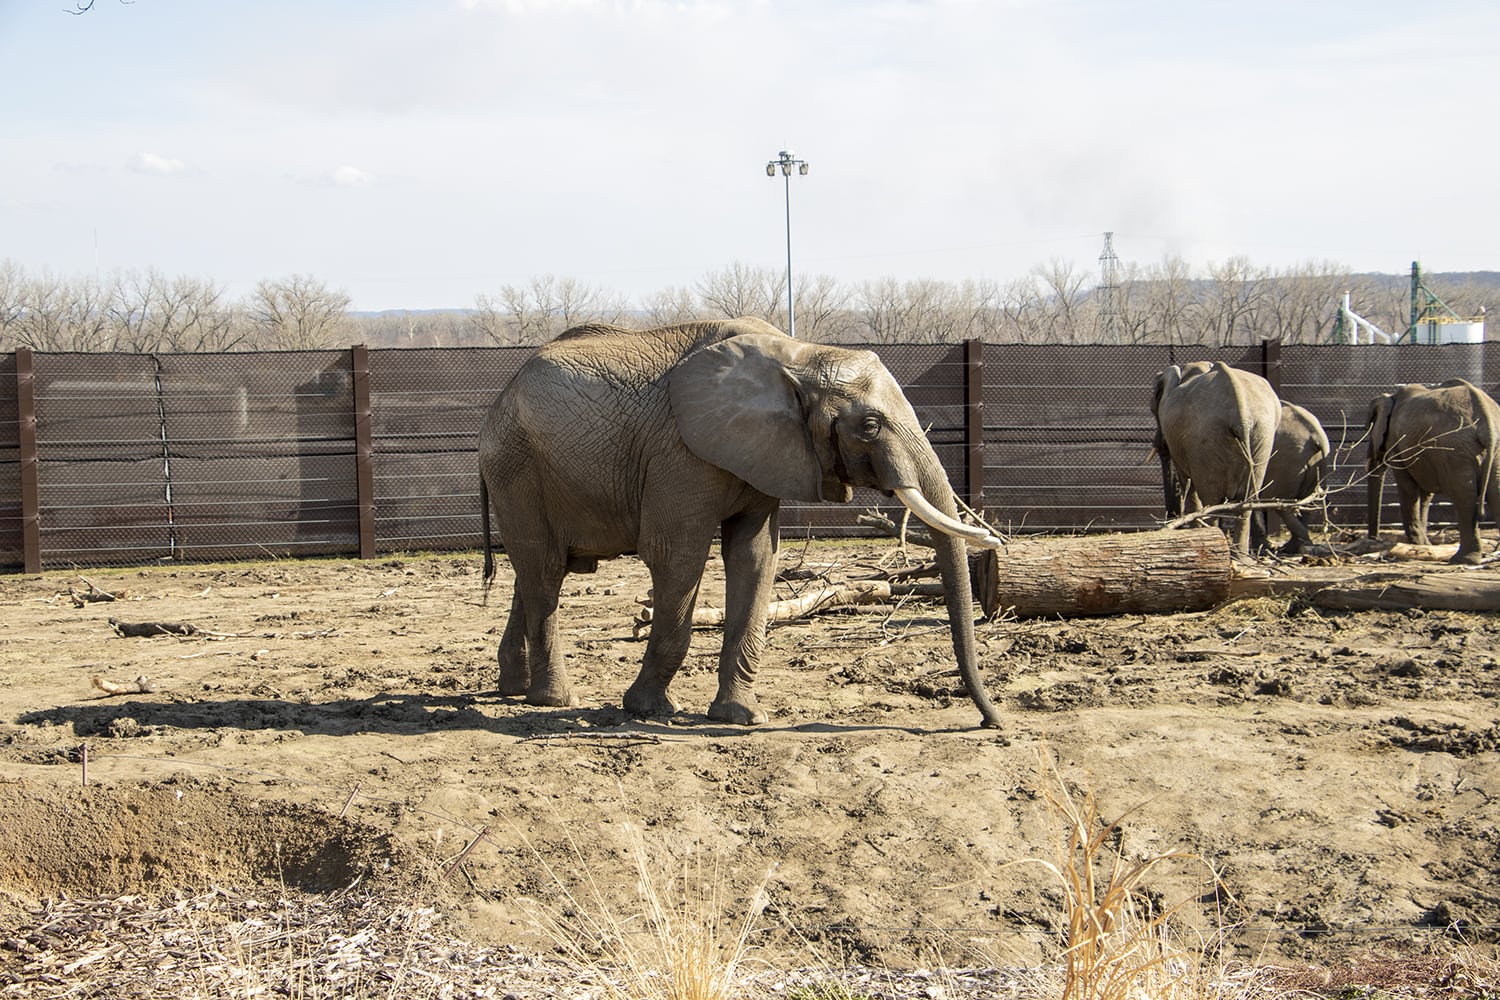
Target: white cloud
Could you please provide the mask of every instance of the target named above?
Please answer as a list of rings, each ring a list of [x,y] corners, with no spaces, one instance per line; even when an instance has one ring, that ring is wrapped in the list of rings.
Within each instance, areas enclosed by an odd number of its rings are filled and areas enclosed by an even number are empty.
[[[186,169],[186,164],[180,160],[149,152],[139,152],[129,162],[130,169],[139,172],[167,175],[179,173]]]
[[[374,180],[373,175],[357,167],[350,165],[342,165],[330,172],[326,177],[327,182],[337,186],[349,188],[360,188],[369,186]]]

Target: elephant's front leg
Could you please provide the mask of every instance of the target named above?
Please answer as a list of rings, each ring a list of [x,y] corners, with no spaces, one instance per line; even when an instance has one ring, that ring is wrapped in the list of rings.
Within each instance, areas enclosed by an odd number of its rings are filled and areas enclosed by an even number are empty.
[[[651,627],[640,673],[624,694],[623,706],[631,714],[648,717],[670,715],[678,711],[680,706],[668,695],[668,686],[684,661],[691,640],[691,620],[708,551],[706,538],[701,544],[694,542],[663,542],[663,551],[651,552],[652,547],[642,545],[642,555],[652,574],[652,608]]]
[[[709,718],[741,725],[756,725],[768,720],[754,693],[754,679],[764,646],[767,612],[773,589],[778,538],[777,507],[749,513],[728,520],[722,525],[723,553],[726,576],[726,607],[724,635],[719,664],[719,690],[708,712]]]

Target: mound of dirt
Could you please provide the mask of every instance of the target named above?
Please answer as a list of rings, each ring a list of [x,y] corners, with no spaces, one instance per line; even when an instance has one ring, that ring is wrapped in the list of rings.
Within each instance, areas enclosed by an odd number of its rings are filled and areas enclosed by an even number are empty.
[[[61,896],[153,895],[180,890],[196,891],[210,886],[273,884],[310,892],[342,890],[364,878],[385,879],[408,861],[386,832],[361,827],[316,808],[248,795],[195,780],[172,780],[131,786],[72,786],[27,782],[0,786],[0,828],[7,830],[8,848],[0,854],[0,890],[26,899]]]

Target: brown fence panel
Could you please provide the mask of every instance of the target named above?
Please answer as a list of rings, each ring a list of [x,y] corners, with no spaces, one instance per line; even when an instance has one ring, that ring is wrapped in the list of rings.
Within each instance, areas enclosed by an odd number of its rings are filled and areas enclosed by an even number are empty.
[[[201,355],[33,354],[41,565],[48,567],[137,564],[161,560],[360,552],[359,492],[351,351]],[[1284,398],[1305,405],[1322,421],[1337,448],[1330,516],[1334,523],[1357,527],[1364,522],[1364,419],[1371,397],[1404,383],[1466,377],[1493,394],[1500,389],[1500,344],[1442,346],[1287,346],[1280,349],[1143,346],[985,345],[982,352],[983,489],[989,519],[1011,531],[1127,530],[1154,526],[1163,511],[1159,467],[1151,456],[1151,379],[1167,364],[1216,359],[1274,376]],[[484,410],[532,351],[523,347],[368,351],[375,551],[469,549],[480,542],[475,443]],[[974,492],[967,481],[973,411],[965,345],[882,345],[874,347],[910,397],[956,490]],[[0,355],[0,564],[18,567],[25,560],[16,355]],[[867,507],[900,516],[896,502],[862,488],[849,504],[786,504],[781,517],[785,536],[862,534],[855,518]],[[1396,525],[1394,485],[1386,484],[1386,523]],[[1452,523],[1447,504],[1434,504],[1434,522]]]
[[[478,491],[477,436],[484,412],[522,364],[534,353],[534,348],[498,348],[394,349],[370,351],[372,422],[377,548],[382,551],[475,549],[480,543],[481,520]]]
[[[15,353],[0,354],[0,566],[24,565],[24,547],[22,512],[20,436],[17,383],[17,362]]]
[[[352,378],[348,351],[307,351],[262,354],[252,363],[243,355],[170,355],[161,357],[168,440],[170,446],[174,556],[193,559],[232,558],[257,551],[296,555],[358,553],[357,502],[354,473]]]
[[[211,355],[46,354],[35,357],[43,566],[130,564],[172,559],[201,559],[350,552],[355,527],[352,488],[352,424],[347,351]]]
[[[170,555],[160,402],[154,361],[150,356],[106,354],[38,354],[34,356],[38,460],[38,485],[42,563],[46,569],[71,565],[132,564],[151,561]]]

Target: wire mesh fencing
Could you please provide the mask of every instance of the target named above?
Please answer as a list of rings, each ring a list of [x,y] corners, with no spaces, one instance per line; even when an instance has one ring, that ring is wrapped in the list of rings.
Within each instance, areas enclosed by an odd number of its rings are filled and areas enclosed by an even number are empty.
[[[484,410],[530,355],[532,348],[354,349],[344,350],[158,355],[11,352],[0,356],[0,566],[30,570],[195,560],[461,550],[481,543],[476,441]],[[1217,359],[1267,376],[1286,400],[1304,405],[1319,418],[1336,448],[1326,517],[1335,526],[1365,524],[1364,428],[1371,398],[1398,385],[1463,377],[1493,394],[1500,344],[1212,347],[1197,345],[1014,345],[976,343],[872,346],[905,389],[957,492],[1005,531],[1047,532],[1147,529],[1160,523],[1164,504],[1159,466],[1152,457],[1151,385],[1156,373],[1170,364]],[[859,515],[869,507],[897,513],[890,498],[861,488],[849,504],[785,504],[780,522],[784,536],[861,534]],[[1395,487],[1385,485],[1384,521],[1397,524]],[[1452,523],[1451,509],[1440,500],[1432,506],[1434,524]]]

